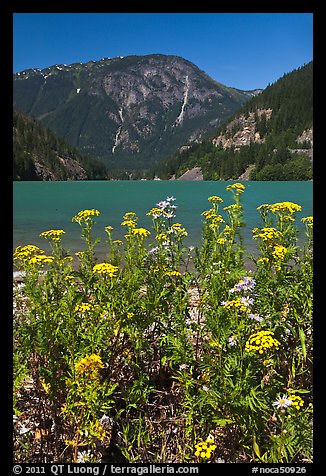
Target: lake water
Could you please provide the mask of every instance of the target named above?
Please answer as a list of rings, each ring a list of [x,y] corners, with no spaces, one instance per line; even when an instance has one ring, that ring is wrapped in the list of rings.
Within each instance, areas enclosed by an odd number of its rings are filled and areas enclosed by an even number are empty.
[[[48,251],[46,240],[38,236],[41,232],[51,229],[63,229],[66,233],[62,240],[64,247],[72,253],[84,249],[84,244],[80,238],[80,227],[70,219],[81,210],[94,208],[100,211],[101,215],[97,217],[93,236],[100,236],[101,240],[96,249],[98,256],[103,256],[106,251],[104,226],[111,225],[114,229],[112,233],[115,239],[122,239],[126,229],[120,226],[123,214],[132,210],[139,216],[138,225],[151,229],[151,219],[145,215],[158,202],[169,196],[175,196],[177,208],[175,222],[180,222],[189,232],[184,244],[188,246],[200,244],[202,221],[201,213],[211,207],[207,199],[210,195],[219,195],[224,201],[219,209],[233,203],[232,193],[226,191],[226,186],[234,181],[61,181],[56,182],[13,182],[13,247],[32,243]],[[302,212],[297,214],[297,226],[303,231],[300,219],[313,214],[313,182],[243,182],[246,188],[242,196],[246,226],[243,230],[244,243],[248,252],[253,253],[257,247],[252,237],[252,228],[261,226],[260,215],[256,208],[263,203],[273,203],[281,201],[292,201],[302,206]]]

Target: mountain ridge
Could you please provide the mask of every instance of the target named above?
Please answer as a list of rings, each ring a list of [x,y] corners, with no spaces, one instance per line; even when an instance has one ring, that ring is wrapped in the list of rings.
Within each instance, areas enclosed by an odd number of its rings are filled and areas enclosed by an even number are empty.
[[[137,169],[144,168],[163,161],[180,148],[198,142],[211,133],[243,104],[257,93],[257,90],[243,91],[223,85],[210,77],[191,62],[178,56],[171,55],[153,54],[154,55],[118,57],[67,65],[55,65],[41,69],[37,68],[25,70],[14,74],[14,107],[33,116],[83,154],[102,160],[111,169]]]

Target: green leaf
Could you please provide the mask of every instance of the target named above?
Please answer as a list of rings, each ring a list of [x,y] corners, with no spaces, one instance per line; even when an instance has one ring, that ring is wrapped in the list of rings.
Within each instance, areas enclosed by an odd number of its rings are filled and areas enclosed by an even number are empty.
[[[213,417],[212,420],[215,424],[222,427],[227,425],[228,424],[232,424],[233,422],[233,420],[224,418],[217,418]]]
[[[304,332],[305,331],[301,328],[299,328],[299,334],[302,350],[303,356],[305,360],[306,358],[307,353],[306,350],[306,346],[305,344],[306,340]]]
[[[256,437],[254,435],[253,437],[253,448],[254,452],[259,459],[261,458],[260,450],[258,445],[256,441]]]

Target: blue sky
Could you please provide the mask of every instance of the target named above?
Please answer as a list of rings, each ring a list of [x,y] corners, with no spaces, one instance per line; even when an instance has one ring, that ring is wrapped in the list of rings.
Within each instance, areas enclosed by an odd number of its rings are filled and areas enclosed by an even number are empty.
[[[313,13],[16,13],[14,19],[13,58],[14,73],[30,68],[43,68],[56,64],[68,64],[110,57],[159,53],[180,56],[194,63],[214,79],[228,86],[245,90],[265,87],[287,73],[313,60]]]

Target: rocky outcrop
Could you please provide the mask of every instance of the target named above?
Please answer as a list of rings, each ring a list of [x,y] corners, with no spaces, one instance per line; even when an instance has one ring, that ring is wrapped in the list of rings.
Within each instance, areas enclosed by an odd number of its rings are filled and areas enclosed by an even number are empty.
[[[225,149],[231,147],[238,147],[250,145],[250,143],[263,143],[265,138],[261,138],[260,134],[257,130],[256,117],[260,121],[263,117],[266,122],[270,120],[272,113],[272,109],[257,109],[256,112],[249,112],[248,116],[241,114],[231,121],[228,124],[225,132],[212,140],[213,144],[220,147],[221,146]]]
[[[297,138],[296,142],[299,144],[305,143],[310,143],[311,147],[313,147],[313,128],[311,128],[303,131],[301,135]]]
[[[203,175],[200,167],[193,167],[192,169],[188,170],[180,176],[177,180],[183,180],[196,181],[203,180]]]
[[[66,172],[67,180],[87,180],[88,178],[87,174],[85,170],[76,160],[66,157],[57,157],[58,161],[62,164]],[[34,164],[36,173],[39,179],[46,181],[53,181],[62,179],[62,172],[59,174],[45,164],[41,162],[40,158],[33,155],[32,157]]]

